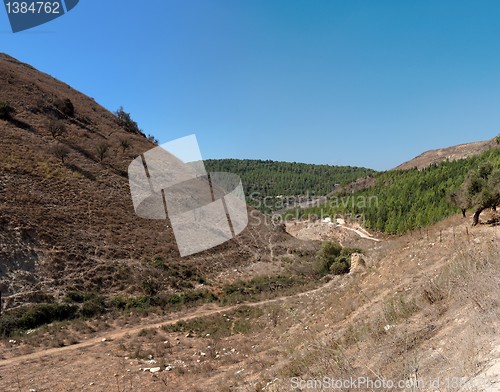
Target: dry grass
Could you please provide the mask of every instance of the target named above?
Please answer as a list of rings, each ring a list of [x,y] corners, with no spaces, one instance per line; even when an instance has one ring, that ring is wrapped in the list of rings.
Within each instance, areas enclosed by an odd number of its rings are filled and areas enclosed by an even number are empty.
[[[389,294],[377,302],[370,311],[366,311],[344,323],[344,327],[333,333],[323,332],[302,340],[299,345],[293,343],[287,354],[288,358],[277,374],[279,381],[265,391],[290,391],[290,378],[312,379],[326,376],[342,379],[362,376],[374,379],[417,380],[423,381],[432,378],[461,377],[465,380],[480,371],[484,356],[488,351],[491,337],[499,333],[500,300],[498,286],[500,282],[499,245],[488,240],[476,246],[464,245],[456,252],[452,260],[444,264],[434,276],[422,287],[415,287],[407,293]],[[453,325],[447,324],[450,319],[455,320]],[[450,387],[447,391],[456,390]]]

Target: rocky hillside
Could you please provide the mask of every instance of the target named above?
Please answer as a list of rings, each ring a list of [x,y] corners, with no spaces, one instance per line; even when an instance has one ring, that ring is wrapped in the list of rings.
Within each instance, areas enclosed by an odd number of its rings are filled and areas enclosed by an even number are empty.
[[[57,80],[4,54],[0,54],[0,148],[1,153],[0,166],[0,289],[4,298],[4,306],[10,307],[22,302],[43,302],[56,299],[69,290],[98,291],[105,294],[120,292],[132,294],[143,290],[144,283],[152,280],[156,288],[167,291],[195,285],[198,280],[216,279],[227,270],[257,262],[271,262],[271,251],[274,256],[303,247],[302,243],[288,236],[281,228],[265,224],[262,215],[254,210],[250,217],[249,227],[237,238],[214,249],[183,259],[179,256],[172,230],[165,221],[144,220],[135,215],[128,186],[127,168],[133,158],[155,146],[143,134],[128,127],[117,117],[88,97]],[[151,265],[151,260],[161,260],[169,266],[160,272]],[[107,152],[102,153],[103,146],[107,146]]]
[[[495,137],[494,139],[487,141],[468,143],[450,147],[426,151],[413,159],[402,164],[396,167],[395,170],[403,170],[416,168],[421,169],[433,164],[437,164],[446,160],[454,161],[455,160],[464,159],[469,157],[478,155],[492,147],[499,146]]]

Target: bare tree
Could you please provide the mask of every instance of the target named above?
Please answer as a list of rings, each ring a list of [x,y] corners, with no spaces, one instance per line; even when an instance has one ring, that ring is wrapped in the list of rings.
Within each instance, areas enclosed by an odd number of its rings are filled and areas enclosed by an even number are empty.
[[[109,145],[107,143],[103,142],[104,143],[100,143],[96,148],[96,152],[99,159],[102,163],[103,160],[107,155],[109,149]]]
[[[57,146],[52,147],[51,152],[59,159],[60,159],[63,164],[64,164],[64,160],[68,155],[70,152],[69,148],[66,146],[62,144],[55,145]]]
[[[50,120],[48,124],[48,129],[54,139],[56,139],[59,137],[63,136],[66,132],[66,127],[64,123],[60,120],[57,120],[53,119],[55,120]]]

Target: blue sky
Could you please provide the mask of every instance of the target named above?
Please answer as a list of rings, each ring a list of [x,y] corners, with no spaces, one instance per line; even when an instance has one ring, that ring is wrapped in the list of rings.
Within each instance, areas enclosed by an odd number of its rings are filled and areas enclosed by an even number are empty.
[[[26,32],[11,34],[5,10],[0,8],[0,50],[51,74],[90,96],[111,111],[123,104],[144,130],[155,135],[163,142],[193,133],[197,134],[204,158],[247,158],[364,166],[380,169],[388,169],[428,149],[491,138],[500,132],[500,1],[424,0],[300,0],[229,0],[225,1],[195,0],[114,1],[80,0],[80,4],[65,16]]]

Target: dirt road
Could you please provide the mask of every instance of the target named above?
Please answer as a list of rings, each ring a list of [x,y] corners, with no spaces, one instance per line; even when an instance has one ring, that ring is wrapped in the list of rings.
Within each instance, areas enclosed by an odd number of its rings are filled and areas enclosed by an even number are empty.
[[[160,322],[150,323],[144,323],[133,327],[121,329],[100,334],[99,336],[73,345],[48,349],[7,359],[0,360],[0,368],[42,358],[48,356],[54,356],[81,349],[90,347],[110,341],[119,339],[129,334],[139,333],[142,329],[152,329],[174,324],[180,321],[186,321],[201,317],[204,317],[221,313],[229,312],[243,306],[256,307],[275,303],[293,298],[298,298],[311,295],[332,285],[335,282],[332,280],[317,288],[290,296],[287,296],[256,302],[245,303],[223,307],[196,310],[188,315]]]

